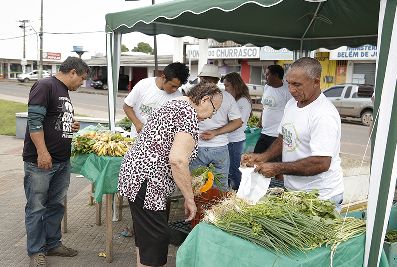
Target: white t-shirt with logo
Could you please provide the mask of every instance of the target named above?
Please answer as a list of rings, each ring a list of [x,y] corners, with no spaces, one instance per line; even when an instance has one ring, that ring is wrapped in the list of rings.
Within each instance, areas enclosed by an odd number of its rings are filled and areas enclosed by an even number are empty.
[[[240,112],[241,114],[241,118],[243,122],[243,125],[239,128],[232,132],[228,133],[228,138],[229,142],[238,142],[242,141],[246,139],[245,132],[246,126],[247,128],[247,123],[251,113],[252,107],[252,106],[249,100],[245,97],[242,97],[236,101]]]
[[[281,87],[276,88],[269,85],[265,85],[263,94],[261,102],[263,106],[262,119],[262,129],[261,133],[269,136],[278,137],[278,128],[284,113],[284,108],[286,104],[292,97],[288,89],[287,83],[283,83]]]
[[[124,100],[124,103],[133,108],[135,114],[140,121],[144,124],[146,124],[148,118],[152,111],[156,108],[160,107],[168,101],[182,95],[179,91],[174,92],[176,93],[169,94],[165,91],[158,88],[155,81],[156,77],[149,77],[141,80],[135,85],[131,91]],[[136,137],[138,134],[133,124],[132,123],[131,130],[131,137]]]
[[[222,127],[226,125],[229,121],[241,118],[241,114],[240,113],[239,108],[234,98],[231,94],[226,91],[222,90],[223,97],[221,106],[216,113],[211,119],[206,119],[203,121],[199,122],[199,133],[205,131],[217,129]],[[205,140],[199,139],[198,146],[201,147],[218,147],[227,145],[229,143],[228,138],[228,134],[226,133],[224,134],[218,135],[213,138],[209,140]]]
[[[344,192],[343,176],[339,154],[340,150],[341,128],[341,120],[338,112],[332,103],[321,93],[317,99],[303,108],[298,108],[296,99],[291,99],[286,105],[283,117],[278,131],[283,135],[283,139],[282,162],[291,162],[313,156],[328,156],[332,158],[329,170],[314,176],[304,176],[284,175],[284,185],[288,190],[297,191],[310,191],[315,189],[319,189],[320,199],[328,199]]]

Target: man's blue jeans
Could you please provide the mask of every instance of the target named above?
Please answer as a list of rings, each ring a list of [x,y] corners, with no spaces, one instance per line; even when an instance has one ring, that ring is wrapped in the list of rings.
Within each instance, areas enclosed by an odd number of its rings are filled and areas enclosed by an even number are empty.
[[[70,181],[70,161],[53,164],[50,170],[39,169],[36,163],[24,162],[24,169],[25,173],[24,180],[24,186],[27,203],[25,207],[25,222],[27,237],[27,251],[29,256],[35,253],[42,252],[44,253],[50,249],[58,247],[61,243],[61,222],[64,215],[64,200],[66,196]]]
[[[241,180],[241,171],[239,170],[241,158],[242,153],[244,148],[245,140],[238,142],[232,142],[228,144],[228,148],[230,157],[229,180],[230,186],[233,190],[238,190]]]
[[[226,144],[225,146],[215,147],[198,147],[198,155],[196,159],[190,164],[190,170],[194,169],[201,166],[208,166],[212,163],[215,168],[215,172],[216,172],[222,175],[222,177],[220,180],[222,186],[221,190],[228,191],[228,179],[229,167],[230,163],[228,146]]]

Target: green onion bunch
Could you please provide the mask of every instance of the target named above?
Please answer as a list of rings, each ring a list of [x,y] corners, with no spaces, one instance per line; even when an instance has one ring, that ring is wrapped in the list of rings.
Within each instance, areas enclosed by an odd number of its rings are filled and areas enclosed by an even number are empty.
[[[333,250],[340,243],[348,239],[365,232],[365,221],[353,218],[341,218],[339,214],[335,211],[335,206],[332,202],[318,199],[318,192],[285,192],[277,195],[266,195],[261,201],[254,205],[251,205],[234,195],[213,206],[205,212],[204,221],[208,222],[227,232],[252,242],[267,249],[286,254],[293,254],[296,250],[305,251],[317,248],[323,245],[331,245]]]

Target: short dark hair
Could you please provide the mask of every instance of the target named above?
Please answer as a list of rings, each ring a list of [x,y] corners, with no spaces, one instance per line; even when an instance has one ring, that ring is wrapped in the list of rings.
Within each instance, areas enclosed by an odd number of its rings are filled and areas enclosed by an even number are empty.
[[[59,71],[65,74],[70,72],[70,71],[74,69],[79,76],[83,75],[84,74],[89,74],[90,70],[89,66],[80,58],[76,57],[73,57],[69,56],[60,66]]]
[[[278,65],[270,65],[268,66],[267,67],[267,68],[272,75],[277,75],[280,80],[282,80],[284,76],[284,70],[282,66]]]
[[[187,94],[187,95],[191,100],[191,101],[197,105],[199,105],[201,99],[205,96],[210,96],[212,97],[217,94],[221,94],[221,90],[219,88],[216,84],[210,83],[200,82],[191,89]]]
[[[179,80],[181,83],[182,84],[186,84],[187,81],[190,74],[189,73],[189,68],[184,64],[179,62],[175,62],[170,64],[165,67],[163,73],[166,79],[166,81],[170,81],[175,78]]]

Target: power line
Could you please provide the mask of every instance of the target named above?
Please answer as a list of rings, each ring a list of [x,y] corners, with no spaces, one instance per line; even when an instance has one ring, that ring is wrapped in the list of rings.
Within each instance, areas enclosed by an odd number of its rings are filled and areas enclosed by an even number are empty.
[[[105,33],[105,31],[92,31],[88,32],[43,32],[43,34],[60,35],[65,35],[82,34],[86,34],[101,33]],[[5,40],[10,40],[14,39],[23,38],[23,35],[19,36],[17,36],[4,38],[0,38],[0,41]],[[30,33],[32,34],[26,34],[26,36],[35,35],[35,33]]]
[[[77,34],[83,34],[98,33],[105,33],[105,31],[91,31],[87,32],[43,32],[47,34],[61,35],[66,34],[64,35]]]

